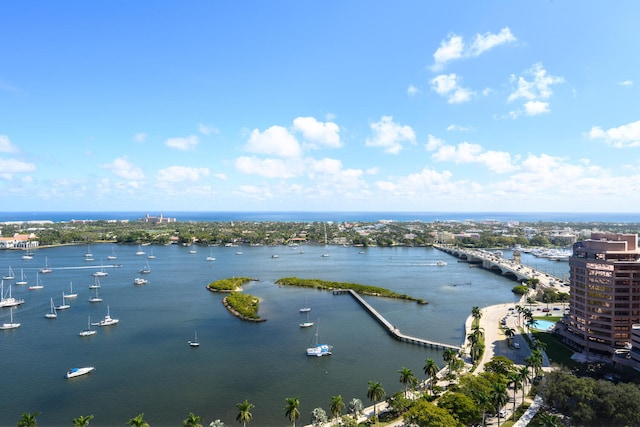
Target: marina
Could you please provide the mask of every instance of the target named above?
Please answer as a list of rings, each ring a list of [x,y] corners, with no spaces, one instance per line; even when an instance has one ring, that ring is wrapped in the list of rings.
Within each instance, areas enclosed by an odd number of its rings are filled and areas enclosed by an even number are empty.
[[[47,414],[45,425],[68,425],[68,420],[90,410],[98,425],[121,424],[143,410],[150,424],[180,423],[188,409],[210,421],[219,418],[231,425],[236,417],[236,403],[247,399],[255,405],[254,418],[261,425],[281,425],[281,401],[288,396],[299,395],[303,417],[316,407],[326,407],[329,397],[339,392],[346,399],[357,397],[366,403],[366,384],[373,379],[381,382],[389,394],[401,389],[396,372],[403,365],[420,372],[427,356],[442,366],[442,349],[395,339],[356,299],[324,291],[276,286],[276,279],[292,276],[358,283],[379,286],[427,300],[427,305],[369,296],[359,297],[403,335],[458,347],[464,338],[464,322],[474,305],[482,306],[518,300],[510,291],[516,281],[490,271],[455,262],[456,258],[432,248],[281,247],[278,262],[272,259],[273,248],[242,246],[243,257],[235,256],[238,248],[212,247],[205,250],[217,259],[212,262],[189,254],[189,249],[175,245],[152,247],[159,260],[150,260],[152,286],[135,286],[132,281],[139,275],[140,257],[135,255],[137,246],[117,246],[119,268],[109,268],[109,276],[101,278],[100,296],[103,304],[92,304],[87,300],[96,292],[87,288],[97,283],[92,273],[100,269],[72,268],[85,265],[77,246],[36,250],[32,260],[22,260],[19,252],[0,251],[0,271],[10,265],[35,278],[46,256],[53,267],[42,290],[30,293],[26,287],[13,286],[13,297],[26,300],[12,313],[21,328],[0,332],[0,343],[4,360],[21,360],[22,371],[7,370],[2,382],[13,391],[10,399],[0,402],[0,424],[14,424],[22,412],[39,410]],[[210,281],[241,275],[260,279],[244,286],[244,291],[260,298],[260,315],[269,321],[249,324],[230,315],[220,302],[223,296],[204,290]],[[314,327],[302,328],[298,325],[308,317],[299,308],[312,307],[313,320],[321,317],[321,340],[333,346],[331,357],[306,357],[305,351],[313,337]],[[52,322],[43,315],[50,311],[51,297],[57,302],[63,292],[69,292],[71,281],[78,297],[72,308]],[[89,375],[64,388],[60,373],[73,366],[99,366],[99,375]],[[92,338],[78,338],[79,330],[93,331],[87,318],[103,320],[109,309],[120,324],[101,328]],[[113,252],[112,244],[93,245],[92,252],[98,260]],[[193,337],[196,329],[199,341],[205,343],[197,352],[185,343],[185,337]],[[556,268],[567,264],[542,260],[526,254],[527,260]],[[0,323],[11,323],[9,308],[0,309]],[[129,385],[113,395],[113,384],[125,382]],[[369,348],[375,343],[376,358],[361,350]],[[59,398],[51,402],[48,390],[55,390]],[[439,259],[447,262],[447,266],[432,267]],[[311,389],[305,386],[311,380],[318,386]],[[219,402],[214,409],[210,404],[211,398]]]

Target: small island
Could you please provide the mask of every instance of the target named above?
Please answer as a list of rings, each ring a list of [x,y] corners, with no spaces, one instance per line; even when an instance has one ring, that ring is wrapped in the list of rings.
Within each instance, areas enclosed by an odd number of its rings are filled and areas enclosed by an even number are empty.
[[[326,281],[318,279],[303,279],[295,277],[277,279],[275,283],[279,285],[303,287],[328,290],[344,290],[351,289],[359,294],[364,295],[400,299],[417,302],[419,304],[428,304],[427,301],[421,298],[417,298],[404,294],[399,294],[384,288],[345,282],[340,282]]]
[[[262,322],[266,320],[259,317],[257,313],[259,308],[259,298],[252,295],[242,293],[237,291],[242,290],[241,286],[251,281],[256,281],[258,280],[244,277],[234,277],[232,278],[221,279],[207,284],[207,289],[212,292],[226,292],[230,294],[222,300],[222,303],[229,312],[242,320],[254,322]]]
[[[235,277],[231,278],[222,279],[212,282],[207,285],[207,289],[213,292],[232,292],[236,291],[241,290],[241,286],[249,282],[253,281],[257,281],[257,279],[248,278],[244,277]]]

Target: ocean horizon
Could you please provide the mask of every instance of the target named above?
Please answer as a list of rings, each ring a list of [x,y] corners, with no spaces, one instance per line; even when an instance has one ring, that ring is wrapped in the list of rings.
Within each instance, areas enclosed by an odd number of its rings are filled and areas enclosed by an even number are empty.
[[[345,222],[374,222],[384,220],[403,222],[419,221],[423,222],[480,221],[490,220],[502,222],[516,221],[523,222],[546,222],[561,223],[574,222],[631,223],[640,222],[640,213],[590,212],[448,212],[407,212],[385,211],[260,211],[167,211],[160,212],[145,211],[17,211],[13,212],[0,212],[0,222],[25,222],[50,221],[55,223],[76,220],[125,220],[134,221],[148,214],[152,216],[162,215],[183,222],[220,222],[241,221],[264,222],[309,222],[322,221]]]

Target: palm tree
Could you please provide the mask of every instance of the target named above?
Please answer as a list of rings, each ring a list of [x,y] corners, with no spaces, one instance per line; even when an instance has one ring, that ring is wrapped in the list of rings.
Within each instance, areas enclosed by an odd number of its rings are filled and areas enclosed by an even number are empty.
[[[285,410],[285,416],[292,422],[292,426],[295,427],[295,421],[300,417],[299,406],[299,397],[294,397],[285,399],[286,403]]]
[[[18,427],[35,427],[37,426],[37,422],[36,418],[40,415],[40,411],[37,411],[32,414],[33,413],[23,413],[17,424]]]
[[[443,359],[447,364],[450,375],[452,369],[452,365],[454,361],[457,357],[457,355],[456,351],[451,348],[446,348],[443,353]]]
[[[363,412],[363,405],[361,400],[357,398],[353,398],[349,403],[349,411],[352,415],[354,420],[357,420],[359,417]]]
[[[513,328],[509,327],[505,327],[504,330],[505,335],[509,341],[511,341],[515,334],[515,330]]]
[[[144,413],[140,413],[135,417],[131,419],[128,421],[128,425],[134,427],[150,427],[148,423],[143,420]]]
[[[473,306],[472,309],[471,313],[475,324],[479,324],[479,322],[482,316],[482,312],[480,308],[477,306]]]
[[[530,383],[531,378],[529,374],[529,370],[527,366],[520,366],[517,371],[520,378],[522,385],[522,403],[524,403],[525,395],[525,391],[526,385],[529,381]]]
[[[73,427],[86,427],[88,426],[90,422],[94,417],[93,415],[90,415],[86,416],[81,416],[74,419],[73,420]]]
[[[516,400],[517,392],[522,385],[523,390],[525,388],[522,384],[522,380],[519,374],[519,372],[515,371],[517,372],[510,372],[508,375],[509,381],[513,386],[514,393],[513,406],[513,411],[515,414],[516,406]]]
[[[188,416],[184,421],[183,419],[183,427],[203,427],[201,423],[202,421],[202,417],[196,415],[191,412],[190,412]]]
[[[509,398],[506,385],[500,382],[494,384],[490,396],[491,401],[498,415],[498,427],[500,426],[500,409],[508,402]]]
[[[236,405],[239,411],[238,415],[236,417],[237,421],[243,424],[243,427],[246,427],[246,424],[250,422],[252,418],[251,410],[256,406],[246,400],[241,403],[237,403]]]
[[[437,376],[439,368],[435,361],[431,358],[427,358],[425,361],[425,364],[423,368],[424,372],[428,379],[429,387],[433,395],[433,381]]]
[[[368,384],[367,397],[374,402],[374,415],[377,424],[377,412],[376,408],[377,402],[384,398],[386,393],[381,384],[381,383],[373,381],[369,381]]]
[[[333,417],[337,419],[341,414],[342,410],[346,408],[341,395],[331,396],[331,401],[329,409],[332,416]]]
[[[535,378],[539,377],[541,373],[544,358],[541,350],[535,349],[534,351],[533,349],[529,358],[531,367],[533,371],[534,377]]]
[[[543,412],[539,414],[539,418],[541,422],[542,427],[560,427],[562,424],[558,415],[552,414],[547,413],[549,412]]]
[[[407,398],[407,392],[409,387],[414,387],[417,383],[417,379],[412,372],[412,370],[405,367],[402,367],[398,372],[400,373],[400,377],[399,381],[403,384],[404,388],[404,397]]]

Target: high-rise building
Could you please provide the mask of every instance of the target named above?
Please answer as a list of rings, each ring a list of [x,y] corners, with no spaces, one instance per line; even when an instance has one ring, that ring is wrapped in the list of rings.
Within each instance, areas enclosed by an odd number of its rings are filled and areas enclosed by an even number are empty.
[[[560,332],[567,344],[579,351],[605,356],[612,356],[617,349],[630,348],[633,325],[640,323],[640,253],[637,234],[601,233],[593,233],[589,239],[573,244],[573,255],[569,258],[570,276],[570,304],[569,313]]]

